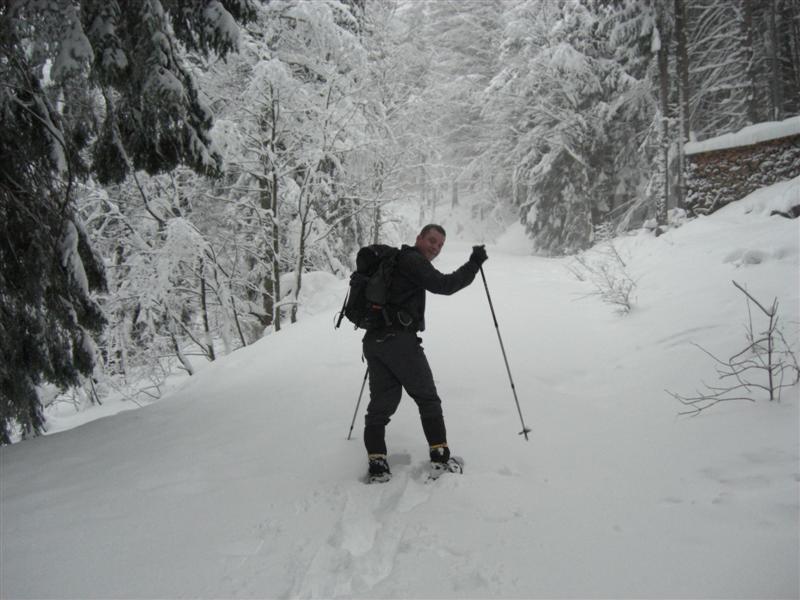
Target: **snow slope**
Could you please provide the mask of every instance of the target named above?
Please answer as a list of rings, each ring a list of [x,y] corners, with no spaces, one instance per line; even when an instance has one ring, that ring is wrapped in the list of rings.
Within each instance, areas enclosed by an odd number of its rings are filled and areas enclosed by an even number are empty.
[[[800,201],[800,178],[764,190],[657,238],[642,233],[616,243],[637,283],[635,309],[623,318],[566,269],[570,260],[526,257],[508,235],[501,246],[490,247],[486,273],[531,440],[525,443],[481,281],[452,297],[429,297],[429,328],[423,338],[444,404],[452,449],[466,460],[465,474],[423,484],[426,450],[413,403],[405,397],[387,435],[395,478],[386,485],[367,486],[359,481],[366,466],[361,442],[345,440],[364,373],[358,332],[332,329],[333,314],[345,288],[342,281],[317,294],[318,315],[213,363],[159,403],[0,450],[0,595],[5,598],[339,597],[474,598],[789,598],[798,596],[798,385],[784,392],[782,402],[723,403],[694,418],[676,416],[682,407],[663,390],[685,393],[714,378],[714,365],[692,342],[725,356],[744,347],[745,301],[731,283],[733,278],[765,302],[779,298],[784,331],[797,350],[800,307],[798,221],[768,216],[770,210]],[[451,240],[436,265],[449,271],[466,258],[470,245]]]

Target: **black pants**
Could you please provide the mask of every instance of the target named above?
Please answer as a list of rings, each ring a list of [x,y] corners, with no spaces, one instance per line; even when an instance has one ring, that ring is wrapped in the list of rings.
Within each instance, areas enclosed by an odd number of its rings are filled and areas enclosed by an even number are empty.
[[[418,407],[425,436],[430,446],[446,443],[446,433],[440,399],[437,393],[431,370],[416,332],[379,332],[368,332],[363,339],[363,353],[368,365],[369,376],[370,400],[365,419],[364,441],[368,454],[386,454],[385,428],[399,405],[403,387],[414,400]]]

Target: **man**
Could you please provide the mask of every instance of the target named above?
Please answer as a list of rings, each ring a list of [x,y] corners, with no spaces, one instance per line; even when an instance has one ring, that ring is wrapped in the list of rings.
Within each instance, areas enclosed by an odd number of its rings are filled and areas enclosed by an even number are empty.
[[[425,226],[418,235],[414,247],[404,245],[399,252],[388,290],[388,312],[391,323],[378,329],[368,330],[363,339],[363,353],[368,365],[370,394],[371,398],[365,418],[364,440],[369,460],[369,482],[387,481],[391,475],[386,457],[385,428],[399,405],[403,388],[415,401],[419,410],[423,431],[429,445],[433,472],[461,471],[460,464],[450,457],[440,399],[437,393],[432,374],[417,333],[426,329],[424,320],[426,291],[438,294],[450,295],[471,284],[487,256],[484,246],[475,246],[468,261],[453,273],[444,274],[435,269],[431,263],[441,251],[447,234],[440,225],[431,224]]]

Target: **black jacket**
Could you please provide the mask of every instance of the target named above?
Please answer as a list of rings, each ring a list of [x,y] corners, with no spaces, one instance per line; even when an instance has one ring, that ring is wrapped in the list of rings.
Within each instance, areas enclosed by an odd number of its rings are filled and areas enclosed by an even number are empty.
[[[471,284],[480,268],[475,262],[469,261],[450,274],[442,274],[426,259],[416,247],[403,245],[397,259],[389,288],[388,303],[395,313],[394,324],[404,325],[409,329],[425,331],[425,292],[428,291],[435,294],[450,295]]]

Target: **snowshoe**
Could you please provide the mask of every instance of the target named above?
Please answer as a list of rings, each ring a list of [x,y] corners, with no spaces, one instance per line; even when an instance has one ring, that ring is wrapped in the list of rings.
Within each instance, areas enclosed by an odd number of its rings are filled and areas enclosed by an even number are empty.
[[[446,462],[438,461],[431,461],[430,466],[430,471],[428,472],[427,481],[434,481],[446,473],[450,473],[463,474],[463,460],[458,457],[449,457]]]
[[[392,474],[389,472],[378,474],[368,474],[366,482],[368,484],[385,483],[391,480]]]

